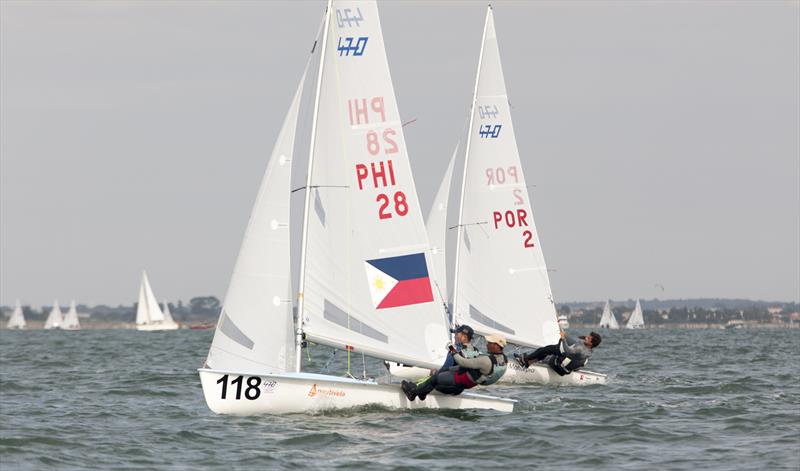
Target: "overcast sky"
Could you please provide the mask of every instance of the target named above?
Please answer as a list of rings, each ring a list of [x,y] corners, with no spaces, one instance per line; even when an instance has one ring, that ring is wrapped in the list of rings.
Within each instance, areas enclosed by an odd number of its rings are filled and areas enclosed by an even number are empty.
[[[731,297],[797,301],[800,279],[800,2],[508,2],[496,1],[495,18],[520,153],[534,202],[536,220],[557,301],[644,298]],[[157,297],[175,300],[200,295],[223,296],[267,159],[324,11],[324,2],[121,2],[18,2],[0,1],[0,196],[0,302],[40,305],[72,299],[89,304],[131,304],[137,297],[141,270],[146,267]],[[418,118],[405,132],[423,210],[429,207],[470,107],[486,4],[477,2],[380,2],[381,19],[399,107],[404,119]]]

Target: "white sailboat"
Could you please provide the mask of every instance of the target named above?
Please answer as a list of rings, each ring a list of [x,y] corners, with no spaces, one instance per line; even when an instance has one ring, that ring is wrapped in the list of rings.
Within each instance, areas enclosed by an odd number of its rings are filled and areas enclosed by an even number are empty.
[[[458,223],[453,300],[455,324],[469,324],[481,336],[500,331],[512,343],[525,347],[536,347],[558,343],[559,325],[548,274],[533,216],[532,209],[517,147],[499,51],[491,5],[487,11],[467,139]],[[561,377],[547,367],[536,365],[523,369],[511,362],[500,383],[586,384],[606,382],[606,375],[585,371]],[[394,375],[412,377],[423,372],[393,366],[389,369]]]
[[[637,299],[635,308],[628,320],[626,326],[627,329],[644,329],[645,325],[643,317],[643,313],[639,299]]]
[[[67,313],[64,317],[62,327],[60,327],[64,330],[80,330],[81,328],[77,312],[75,300],[71,300],[70,307]]]
[[[13,330],[18,329],[16,330],[26,329],[26,322],[21,304],[19,300],[16,300],[15,307],[7,323],[6,328]]]
[[[52,308],[46,320],[44,325],[44,329],[48,330],[61,328],[63,323],[63,316],[59,305],[58,300],[55,300]]]
[[[616,318],[611,309],[610,301],[607,300],[604,307],[599,325],[600,328],[606,328],[614,330],[619,329],[619,325]]]
[[[429,280],[429,247],[410,168],[375,1],[329,1],[319,48],[316,42],[311,54],[320,56],[314,103],[303,225],[296,328],[293,335],[290,260],[290,177],[299,107],[306,72],[301,79],[274,148],[247,227],[206,363],[199,371],[206,401],[212,412],[237,415],[301,412],[375,404],[399,408],[475,408],[511,411],[515,401],[469,393],[454,396],[431,394],[426,401],[408,401],[398,385],[301,372],[301,347],[306,339],[329,346],[426,367],[434,367],[449,335],[438,297]]]
[[[180,327],[170,316],[168,317],[162,312],[150,286],[146,272],[143,270],[140,288],[136,317],[136,329],[140,331],[153,331],[176,330]]]

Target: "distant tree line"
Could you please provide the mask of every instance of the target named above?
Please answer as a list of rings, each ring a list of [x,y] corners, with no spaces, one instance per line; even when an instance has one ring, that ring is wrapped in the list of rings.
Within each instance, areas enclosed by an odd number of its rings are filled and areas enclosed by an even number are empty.
[[[647,302],[642,303],[645,325],[701,323],[712,324],[725,324],[732,320],[752,321],[764,323],[788,322],[793,314],[796,318],[800,305],[796,303],[770,303],[766,306],[757,304],[741,305],[736,308],[714,307],[681,306],[666,308],[651,308]],[[599,324],[602,314],[604,304],[593,303],[593,306],[578,307],[574,305],[564,304],[559,307],[559,314],[566,314],[571,322],[590,325]],[[612,304],[612,311],[619,322],[623,324],[634,308],[634,304],[616,305]],[[780,312],[775,312],[776,308],[780,308]]]
[[[180,300],[175,303],[167,303],[173,318],[179,321],[201,321],[215,320],[219,314],[221,304],[218,298],[211,296],[192,297],[186,305]],[[104,305],[89,306],[82,304],[77,305],[77,311],[81,314],[89,313],[91,319],[103,321],[122,322],[135,322],[138,301],[131,305],[119,305],[115,307]],[[27,320],[38,321],[44,321],[52,309],[50,304],[37,309],[31,306],[23,305],[23,313]],[[14,306],[2,306],[0,309],[6,317],[10,316]],[[63,312],[66,307],[61,306]]]

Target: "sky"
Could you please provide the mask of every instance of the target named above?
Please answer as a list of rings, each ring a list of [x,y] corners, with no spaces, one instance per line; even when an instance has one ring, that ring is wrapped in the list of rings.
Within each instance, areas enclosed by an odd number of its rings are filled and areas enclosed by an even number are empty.
[[[649,2],[497,2],[492,2],[518,146],[532,194],[536,222],[557,301],[645,298],[731,297],[781,301],[800,300],[800,2],[763,1]],[[146,268],[157,297],[175,301],[202,295],[223,297],[267,159],[324,12],[324,1],[22,2],[0,1],[0,304],[50,305],[54,298],[88,304],[131,304],[137,299],[141,270]],[[427,213],[469,111],[486,8],[486,2],[385,2],[379,2],[384,38],[402,119],[418,119],[404,131],[423,211]]]

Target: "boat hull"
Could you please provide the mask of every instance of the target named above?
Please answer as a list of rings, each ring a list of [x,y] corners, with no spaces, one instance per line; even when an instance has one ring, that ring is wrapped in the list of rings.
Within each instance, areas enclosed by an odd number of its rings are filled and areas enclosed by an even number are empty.
[[[455,396],[432,393],[424,400],[408,401],[398,384],[380,384],[373,381],[363,381],[324,375],[301,373],[269,374],[253,374],[206,369],[198,369],[207,405],[215,413],[241,416],[266,414],[311,413],[327,410],[350,408],[369,405],[375,405],[400,409],[486,409],[512,413],[516,401],[508,399],[471,393],[465,393]]]
[[[176,323],[172,324],[136,324],[136,330],[141,331],[164,331],[177,330],[181,327]]]
[[[580,386],[594,384],[607,384],[607,375],[599,373],[582,370],[561,377],[546,365],[532,365],[525,369],[514,363],[510,362],[504,375],[496,384],[510,384],[523,385],[530,384],[568,386]],[[397,377],[410,380],[416,380],[429,375],[429,370],[416,367],[409,367],[391,363],[389,367],[390,374]]]

